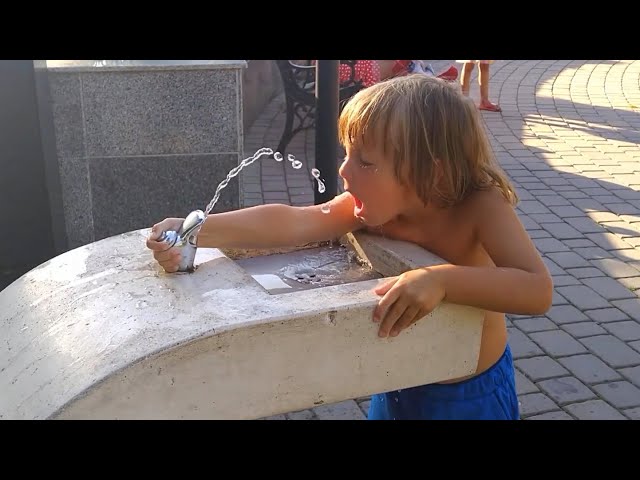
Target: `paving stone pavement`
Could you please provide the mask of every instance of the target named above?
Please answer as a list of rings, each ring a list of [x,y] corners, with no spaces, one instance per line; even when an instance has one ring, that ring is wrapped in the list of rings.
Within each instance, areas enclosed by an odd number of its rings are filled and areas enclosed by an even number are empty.
[[[508,315],[509,339],[515,360],[522,419],[640,419],[640,206],[640,61],[604,60],[537,60],[533,61],[496,61],[491,68],[490,98],[502,105],[502,113],[482,112],[486,127],[499,161],[515,185],[521,200],[516,210],[553,275],[555,289],[552,308],[543,316]],[[303,161],[306,168],[294,170],[285,162],[256,162],[243,176],[244,206],[275,202],[305,205],[313,204],[314,130],[297,135],[287,151]],[[270,103],[245,137],[246,157],[263,146],[276,147],[284,124],[284,99],[280,95]],[[272,419],[365,419],[369,401],[366,397],[268,418]],[[437,72],[454,61],[431,61]],[[474,73],[471,97],[478,99],[477,79]]]

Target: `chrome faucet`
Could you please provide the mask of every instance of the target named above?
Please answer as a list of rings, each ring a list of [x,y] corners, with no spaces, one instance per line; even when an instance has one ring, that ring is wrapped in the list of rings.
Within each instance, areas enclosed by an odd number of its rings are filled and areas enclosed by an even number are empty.
[[[164,241],[170,246],[168,248],[175,247],[181,249],[181,259],[178,270],[180,272],[192,272],[195,270],[194,265],[194,261],[197,248],[197,235],[205,220],[206,216],[202,210],[193,210],[185,219],[181,227],[177,232],[169,230],[162,233],[157,241],[159,242]]]

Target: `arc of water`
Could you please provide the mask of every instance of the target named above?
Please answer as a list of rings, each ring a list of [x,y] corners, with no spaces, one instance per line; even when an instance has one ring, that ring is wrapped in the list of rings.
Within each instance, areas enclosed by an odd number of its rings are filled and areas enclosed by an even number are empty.
[[[270,148],[264,147],[255,152],[254,155],[243,160],[238,166],[234,168],[228,173],[226,178],[217,186],[214,196],[205,209],[205,216],[207,216],[215,206],[220,196],[222,191],[228,184],[230,180],[236,176],[246,167],[265,155],[272,155],[277,162],[283,161],[283,155],[279,152],[275,152]],[[320,171],[314,167],[311,172],[318,184],[318,191],[323,194],[326,189],[325,184],[320,178]],[[295,159],[294,155],[288,153],[287,159],[291,164],[294,169],[300,169],[303,163]],[[330,209],[329,203],[322,206],[323,213],[329,213]]]

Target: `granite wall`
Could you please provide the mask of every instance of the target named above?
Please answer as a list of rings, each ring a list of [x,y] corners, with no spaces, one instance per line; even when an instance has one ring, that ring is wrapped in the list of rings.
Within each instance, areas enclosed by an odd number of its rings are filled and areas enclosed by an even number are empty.
[[[47,61],[50,103],[55,131],[55,145],[68,248],[73,248],[117,234],[149,226],[166,217],[185,216],[195,208],[204,209],[213,196],[216,187],[243,158],[243,130],[242,77],[246,61]],[[232,181],[223,192],[213,212],[239,208],[240,190],[239,181]]]

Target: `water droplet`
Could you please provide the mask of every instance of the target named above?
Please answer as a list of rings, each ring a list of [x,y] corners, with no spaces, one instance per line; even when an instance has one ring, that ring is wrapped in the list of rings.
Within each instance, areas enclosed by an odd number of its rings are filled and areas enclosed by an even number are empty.
[[[330,212],[330,204],[328,203],[321,205],[321,212],[325,214],[331,213]]]
[[[143,300],[136,302],[136,308],[140,308],[138,309],[144,308],[148,306],[148,302],[144,300]]]
[[[279,152],[275,152],[274,154],[274,158],[277,162],[281,162],[283,159],[283,155]]]
[[[312,174],[317,180],[320,176],[320,171],[318,169],[314,168],[311,171]]]
[[[326,190],[325,184],[322,181],[318,180],[318,189],[319,193],[324,193]]]
[[[302,166],[302,162],[296,160],[292,162],[292,167],[295,169],[300,169]]]
[[[287,156],[287,160],[290,162],[294,162],[295,160],[295,156],[292,154],[288,154]]]

